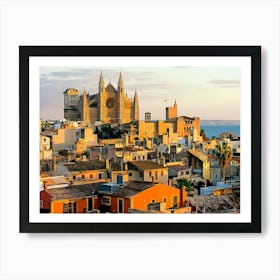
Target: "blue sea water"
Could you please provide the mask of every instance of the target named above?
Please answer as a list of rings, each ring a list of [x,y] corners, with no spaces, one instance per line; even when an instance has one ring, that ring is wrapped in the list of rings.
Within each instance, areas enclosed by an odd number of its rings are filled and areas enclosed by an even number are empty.
[[[206,137],[211,138],[214,136],[217,137],[219,137],[220,134],[224,132],[234,133],[238,136],[240,136],[240,125],[201,125],[201,129],[205,129],[204,130],[206,134]]]

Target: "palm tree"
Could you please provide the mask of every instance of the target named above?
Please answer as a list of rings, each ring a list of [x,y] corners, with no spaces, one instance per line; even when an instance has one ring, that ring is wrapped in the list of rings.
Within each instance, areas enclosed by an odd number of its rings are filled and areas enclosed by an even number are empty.
[[[220,142],[220,143],[216,145],[216,149],[215,154],[219,161],[219,163],[221,171],[221,179],[222,177],[224,182],[225,181],[226,169],[228,167],[229,163],[232,159],[232,150],[228,143],[222,142]]]
[[[183,187],[184,186],[185,186],[187,191],[192,191],[194,189],[191,181],[185,178],[179,178],[175,181],[177,181],[177,188],[179,188],[179,189]]]

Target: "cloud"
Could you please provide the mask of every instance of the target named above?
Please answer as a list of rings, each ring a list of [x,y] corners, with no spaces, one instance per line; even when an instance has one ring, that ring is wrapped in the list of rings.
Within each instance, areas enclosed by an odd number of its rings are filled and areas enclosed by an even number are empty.
[[[208,82],[208,83],[218,85],[222,87],[231,88],[235,87],[239,87],[240,85],[240,80],[230,79],[213,79],[209,81]]]

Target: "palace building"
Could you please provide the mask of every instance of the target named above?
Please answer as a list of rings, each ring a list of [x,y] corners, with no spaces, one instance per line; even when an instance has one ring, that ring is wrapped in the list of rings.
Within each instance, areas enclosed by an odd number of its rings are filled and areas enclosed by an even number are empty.
[[[84,90],[83,94],[79,95],[78,89],[68,88],[64,91],[64,118],[68,120],[79,121],[89,124],[93,124],[97,121],[100,121],[104,123],[114,123],[121,124],[139,120],[139,104],[137,92],[136,90],[134,94],[134,98],[129,98],[125,92],[124,84],[121,72],[120,74],[118,83],[118,87],[116,88],[109,82],[106,87],[105,84],[102,73],[101,73],[99,82],[98,93],[90,95]]]

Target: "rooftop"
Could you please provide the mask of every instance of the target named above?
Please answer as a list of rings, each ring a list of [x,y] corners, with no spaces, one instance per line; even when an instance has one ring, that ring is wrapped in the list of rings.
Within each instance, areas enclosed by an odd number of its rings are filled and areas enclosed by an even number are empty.
[[[134,181],[130,181],[128,185],[122,188],[111,194],[109,195],[114,196],[123,197],[127,197],[127,198],[135,195],[157,184],[157,183],[138,182]]]
[[[192,155],[197,158],[201,161],[204,162],[209,162],[207,161],[211,158],[207,157],[209,156],[197,150],[193,149],[189,149],[188,152]]]
[[[135,166],[140,169],[144,170],[147,169],[156,169],[165,168],[167,167],[163,167],[163,166],[156,163],[151,160],[145,160],[141,161],[130,161],[129,163]]]
[[[65,163],[64,166],[68,168],[69,171],[78,171],[91,170],[95,170],[106,169],[106,165],[105,161],[95,161],[89,160],[91,161],[79,161],[72,163]]]
[[[127,146],[126,146],[122,148],[116,148],[116,151],[123,151],[134,152],[141,151],[145,151],[145,150],[133,147]],[[146,151],[148,152],[147,149]]]
[[[49,189],[45,190],[47,193],[51,195],[54,200],[67,199],[81,198],[85,197],[92,196],[94,192],[98,191],[102,183],[93,183],[91,184],[86,184],[78,186],[71,186],[64,188]]]
[[[68,180],[63,176],[55,176],[51,177],[41,177],[41,180],[47,184],[48,185],[54,185],[65,184],[69,184]]]

